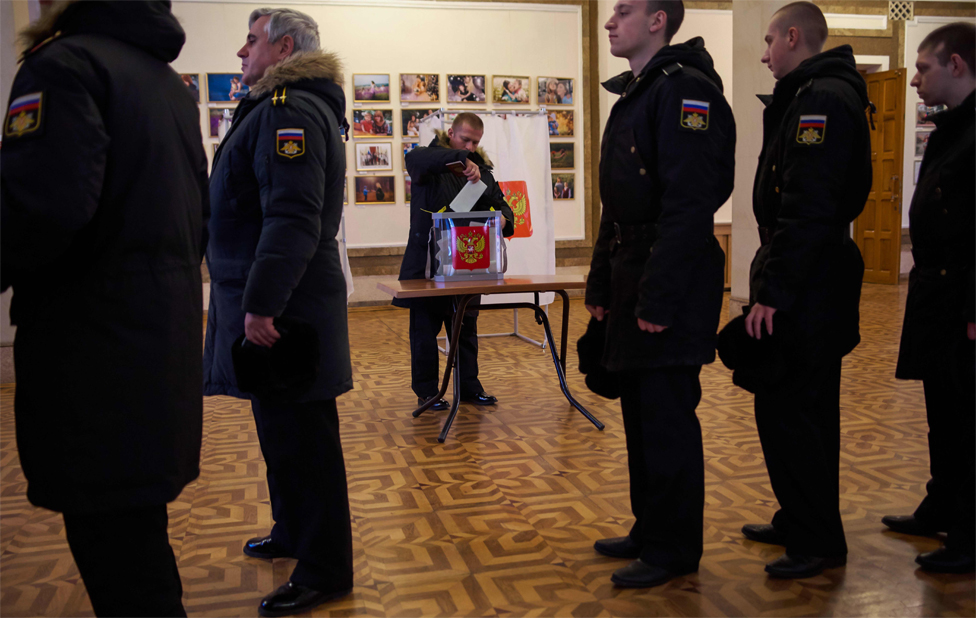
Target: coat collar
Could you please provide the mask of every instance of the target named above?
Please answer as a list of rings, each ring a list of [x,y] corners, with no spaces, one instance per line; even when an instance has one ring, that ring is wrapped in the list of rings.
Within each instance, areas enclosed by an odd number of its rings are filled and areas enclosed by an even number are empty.
[[[343,82],[342,64],[337,54],[331,52],[314,51],[295,53],[269,68],[264,75],[251,89],[249,94],[255,98],[259,98],[270,93],[277,88],[291,85],[297,82],[305,80],[323,79],[341,86]]]
[[[941,112],[932,116],[931,120],[935,123],[938,128],[951,127],[955,125],[959,126],[963,125],[966,121],[972,122],[973,117],[976,116],[976,91],[969,94],[961,104],[955,108]]]
[[[446,131],[435,130],[435,138],[431,141],[430,147],[439,147],[451,149],[450,139]],[[478,156],[481,160],[481,164],[489,168],[493,168],[493,165],[485,151],[479,146],[473,154]],[[479,163],[476,159],[475,163]]]
[[[68,9],[79,3],[81,0],[59,0],[46,10],[42,11],[40,17],[20,32],[19,41],[29,53],[41,44],[58,34],[56,27],[58,22]]]

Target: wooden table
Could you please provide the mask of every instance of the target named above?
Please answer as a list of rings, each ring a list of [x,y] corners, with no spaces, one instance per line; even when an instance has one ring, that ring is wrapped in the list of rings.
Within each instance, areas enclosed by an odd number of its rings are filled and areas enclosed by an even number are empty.
[[[585,289],[585,278],[580,275],[530,275],[525,276],[510,276],[500,280],[484,280],[449,282],[437,282],[426,279],[382,282],[377,285],[379,289],[401,299],[455,296],[455,311],[444,377],[440,391],[413,412],[413,417],[417,417],[445,396],[452,371],[454,375],[453,400],[448,417],[438,438],[438,442],[444,442],[457,413],[460,402],[460,374],[458,366],[458,342],[461,325],[461,319],[471,300],[482,295],[524,293],[535,293],[535,303],[509,303],[481,305],[480,310],[532,309],[538,323],[543,325],[563,394],[574,407],[601,431],[605,426],[572,397],[565,379],[566,357],[569,316],[569,301],[566,289]],[[539,304],[539,293],[552,292],[561,296],[563,310],[561,348],[557,358],[555,342],[546,313]]]

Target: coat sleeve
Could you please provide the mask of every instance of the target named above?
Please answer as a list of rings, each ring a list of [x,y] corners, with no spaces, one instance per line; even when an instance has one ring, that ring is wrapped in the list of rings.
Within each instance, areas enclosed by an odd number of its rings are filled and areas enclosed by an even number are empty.
[[[615,237],[613,222],[601,219],[601,221],[593,253],[586,283],[585,304],[598,307],[609,308],[611,301],[611,281],[610,244]]]
[[[836,95],[822,91],[813,91],[799,97],[792,113],[784,118],[781,137],[785,142],[780,189],[781,203],[776,229],[771,239],[768,258],[758,276],[755,298],[758,303],[780,310],[788,311],[817,263],[823,250],[840,228],[849,224],[847,213],[843,212],[844,193],[848,188],[847,171],[854,163],[850,137],[863,129],[847,105]],[[827,116],[820,143],[807,144],[800,141],[800,122],[802,116]]]
[[[434,175],[446,173],[453,173],[445,167],[450,163],[458,162],[466,164],[468,152],[464,150],[458,150],[446,148],[419,147],[409,152],[405,158],[407,169],[413,183],[420,185],[428,184]]]
[[[100,202],[110,140],[103,120],[99,102],[104,98],[103,83],[90,65],[64,49],[49,49],[27,59],[18,72],[11,90],[11,102],[28,95],[41,94],[36,127],[20,136],[7,131],[9,120],[5,114],[3,147],[0,151],[0,211],[2,215],[0,238],[3,289],[22,275],[54,261],[67,250],[75,236],[94,216]]]
[[[698,284],[694,275],[714,233],[713,215],[731,195],[734,179],[734,150],[735,126],[731,111],[720,92],[701,80],[678,76],[661,88],[661,94],[652,102],[656,135],[657,174],[662,193],[657,239],[648,258],[640,281],[635,315],[648,322],[664,326],[673,326],[676,312],[689,287]],[[682,110],[685,100],[709,103],[706,129],[692,129],[682,125]],[[638,135],[637,145],[647,142]]]
[[[331,162],[326,160],[327,145],[325,132],[320,119],[297,104],[280,107],[266,107],[258,120],[253,165],[258,180],[263,221],[261,233],[243,296],[242,310],[256,315],[277,317],[281,315],[319,245],[320,235],[329,232],[321,229],[321,214],[324,207],[326,164],[344,165],[343,161]],[[291,134],[302,131],[303,153],[294,155],[278,147],[278,132],[287,129]]]

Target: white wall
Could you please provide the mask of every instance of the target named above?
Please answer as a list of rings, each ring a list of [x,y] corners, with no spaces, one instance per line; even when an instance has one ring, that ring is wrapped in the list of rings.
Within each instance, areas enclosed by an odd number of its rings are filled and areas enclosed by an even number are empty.
[[[352,73],[391,73],[391,85],[396,90],[400,72],[441,74],[442,104],[446,106],[446,74],[531,75],[533,87],[532,108],[536,108],[535,83],[538,76],[575,77],[576,199],[556,202],[555,212],[556,240],[584,238],[585,234],[585,181],[582,163],[582,22],[582,7],[574,6],[461,2],[428,2],[416,0],[322,0],[315,2],[269,3],[273,6],[288,6],[307,13],[318,22],[323,47],[341,54],[345,63],[348,118],[352,122]],[[230,2],[177,0],[172,7],[187,33],[187,43],[173,67],[181,73],[240,72],[240,61],[235,55],[246,37],[248,14],[255,8],[269,4],[266,0]],[[397,90],[390,103],[374,107],[394,110],[396,136],[392,140],[394,152],[394,171],[398,204],[346,206],[346,233],[349,247],[404,246],[409,225],[409,212],[403,197],[400,112]],[[355,172],[354,139],[346,146],[351,199]],[[204,103],[200,123],[206,137],[210,132]],[[207,153],[210,157],[214,140],[205,137]],[[471,109],[493,109],[490,102]],[[410,107],[437,107],[413,102]]]

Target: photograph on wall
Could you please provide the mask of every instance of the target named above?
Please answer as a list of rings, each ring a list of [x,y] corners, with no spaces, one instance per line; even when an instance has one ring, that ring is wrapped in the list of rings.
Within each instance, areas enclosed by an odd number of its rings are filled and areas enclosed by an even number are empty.
[[[922,162],[919,160],[914,161],[914,182],[913,184],[917,185],[918,183],[920,172]]]
[[[356,204],[391,204],[396,203],[395,190],[395,181],[394,176],[382,176],[370,175],[368,176],[357,176],[355,179],[355,198]]]
[[[354,102],[373,102],[377,101],[390,102],[390,74],[353,74],[354,98]]]
[[[184,84],[188,89],[195,102],[199,103],[200,99],[199,80],[200,78],[199,74],[180,74],[182,80]]]
[[[528,104],[530,101],[530,93],[531,81],[529,77],[509,76],[493,76],[492,81],[492,99],[493,103],[502,104]]]
[[[210,137],[221,137],[222,129],[225,134],[233,122],[234,108],[212,108],[208,110],[210,129],[209,133]]]
[[[347,206],[349,202],[348,197],[348,177],[344,177],[343,190],[343,204]]]
[[[393,137],[393,110],[353,110],[353,138],[376,138]]]
[[[418,142],[403,142],[402,144],[404,161],[403,159],[403,170],[406,171],[406,165],[405,158],[408,153],[419,146]]]
[[[463,103],[486,103],[485,86],[485,75],[447,75],[448,94],[447,98],[448,102]]]
[[[355,144],[356,156],[356,171],[381,171],[393,169],[392,158],[392,143],[380,143],[360,142]]]
[[[404,194],[406,203],[409,204],[411,197],[411,187],[412,181],[410,176],[405,174],[404,177],[404,183],[405,189]]]
[[[916,126],[921,127],[933,127],[935,126],[930,117],[935,114],[947,109],[946,105],[930,106],[926,106],[923,102],[918,102],[916,108]]]
[[[575,169],[575,142],[550,142],[550,157],[552,169]]]
[[[439,110],[435,108],[411,108],[401,110],[402,118],[402,136],[406,138],[415,137],[419,137],[420,133],[420,123],[427,118],[435,114]]]
[[[549,136],[570,137],[574,136],[574,113],[571,109],[566,111],[559,111],[549,112],[548,116]]]
[[[538,77],[538,105],[569,105],[573,104],[573,100],[574,80],[569,78]]]
[[[573,199],[575,194],[575,173],[561,173],[559,174],[552,174],[552,182],[553,198],[557,200],[564,200]]]
[[[219,148],[220,144],[219,142],[212,144],[212,153],[214,157],[215,157]]]
[[[433,74],[406,74],[400,73],[400,101],[405,102],[440,102],[439,75]]]
[[[245,98],[250,88],[242,82],[242,74],[222,73],[207,73],[208,102],[235,102]]]
[[[915,143],[915,156],[920,157],[924,156],[931,133],[930,131],[916,131],[915,136],[916,136]]]

